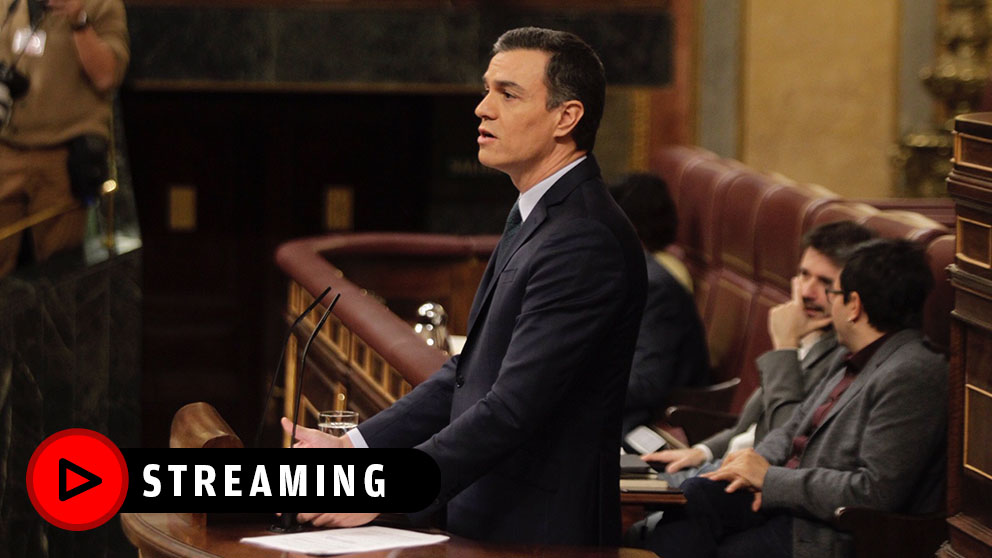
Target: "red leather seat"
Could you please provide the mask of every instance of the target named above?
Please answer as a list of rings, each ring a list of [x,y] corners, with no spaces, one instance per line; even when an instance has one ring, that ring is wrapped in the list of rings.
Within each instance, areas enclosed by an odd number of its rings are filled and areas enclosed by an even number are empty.
[[[671,252],[681,254],[695,280],[697,305],[707,331],[714,382],[739,377],[741,381],[727,410],[738,411],[759,382],[755,359],[772,346],[767,333],[767,316],[769,309],[789,298],[791,277],[795,274],[801,254],[800,243],[802,234],[819,225],[845,219],[864,224],[885,237],[911,239],[927,246],[939,287],[928,301],[925,329],[934,342],[947,344],[950,302],[943,268],[953,260],[953,238],[946,227],[917,213],[898,210],[882,211],[865,203],[847,201],[821,186],[795,183],[780,175],[759,173],[730,159],[721,159],[704,149],[682,146],[661,149],[652,160],[654,171],[665,178],[677,202],[680,222],[677,242]]]
[[[797,271],[797,265],[801,256],[800,239],[808,227],[808,223],[817,209],[835,200],[837,196],[822,188],[805,185],[795,185],[791,187],[777,189],[769,194],[762,205],[757,218],[758,225],[754,231],[757,249],[756,256],[757,280],[776,287],[787,293],[791,291],[790,281]],[[797,239],[797,242],[787,242],[782,239]]]

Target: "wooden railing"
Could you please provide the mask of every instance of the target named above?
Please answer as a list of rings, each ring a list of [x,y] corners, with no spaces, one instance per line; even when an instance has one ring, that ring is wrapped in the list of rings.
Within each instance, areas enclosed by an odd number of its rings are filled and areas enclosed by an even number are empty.
[[[291,323],[327,285],[333,289],[323,303],[301,322],[286,351],[283,413],[291,418],[295,411],[295,399],[284,395],[295,393],[300,377],[299,354],[325,307],[336,293],[342,297],[309,350],[301,400],[301,424],[313,424],[319,411],[346,408],[357,411],[363,420],[391,404],[436,371],[448,357],[446,353],[430,346],[413,331],[413,310],[421,303],[430,300],[443,304],[449,313],[449,328],[455,333],[464,333],[471,299],[498,237],[461,237],[442,235],[386,233],[332,235],[291,241],[278,249],[276,260],[290,278],[286,317]]]

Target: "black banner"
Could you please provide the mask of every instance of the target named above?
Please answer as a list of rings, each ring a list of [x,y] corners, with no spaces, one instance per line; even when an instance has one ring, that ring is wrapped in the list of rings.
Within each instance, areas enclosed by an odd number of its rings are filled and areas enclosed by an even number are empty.
[[[435,462],[425,453],[412,449],[306,449],[121,449],[127,463],[128,477],[127,495],[120,512],[145,512],[272,513],[288,510],[337,512],[341,513],[364,512],[410,513],[424,509],[436,499],[439,489],[439,471]]]

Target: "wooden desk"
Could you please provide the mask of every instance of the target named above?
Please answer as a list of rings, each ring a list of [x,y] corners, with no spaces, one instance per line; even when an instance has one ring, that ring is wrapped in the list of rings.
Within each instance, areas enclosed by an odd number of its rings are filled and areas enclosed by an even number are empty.
[[[644,506],[657,504],[662,505],[667,504],[680,505],[684,504],[686,500],[682,492],[678,490],[674,490],[666,492],[621,492],[621,506],[627,506],[640,505]]]
[[[667,506],[680,506],[685,504],[686,500],[681,491],[675,489],[667,492],[620,492],[621,503],[621,510],[622,532],[626,533],[634,523],[645,518],[651,511]]]
[[[268,523],[219,523],[206,526],[202,514],[158,514],[136,513],[121,515],[122,527],[129,540],[139,549],[142,558],[238,558],[242,557],[263,558],[302,558],[307,555],[289,554],[238,542],[242,537],[268,534]],[[539,557],[560,558],[651,558],[654,554],[644,550],[621,548],[573,547],[532,545],[504,545],[475,542],[455,537],[445,543],[413,548],[388,550],[358,554],[339,555],[343,557],[387,558],[492,558],[512,556],[522,558]]]

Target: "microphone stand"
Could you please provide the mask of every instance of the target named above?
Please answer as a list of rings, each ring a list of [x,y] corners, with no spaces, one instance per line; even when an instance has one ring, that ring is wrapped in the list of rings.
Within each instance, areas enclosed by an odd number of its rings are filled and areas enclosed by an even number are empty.
[[[312,343],[327,320],[340,297],[340,292],[333,299],[321,317],[307,341],[300,356],[298,368],[299,374],[295,399],[293,425],[290,442],[296,439],[296,431],[302,394],[303,381],[306,367],[306,357]],[[283,513],[277,522],[270,527],[270,531],[284,533],[298,532],[304,528],[296,519],[296,513]]]
[[[324,290],[301,314],[299,314],[292,324],[287,330],[286,334],[275,372],[272,377],[264,400],[263,401],[262,412],[256,432],[253,447],[259,448],[264,425],[266,410],[273,394],[275,384],[283,369],[286,349],[289,340],[298,325],[324,298],[331,290],[331,286],[327,286]]]

